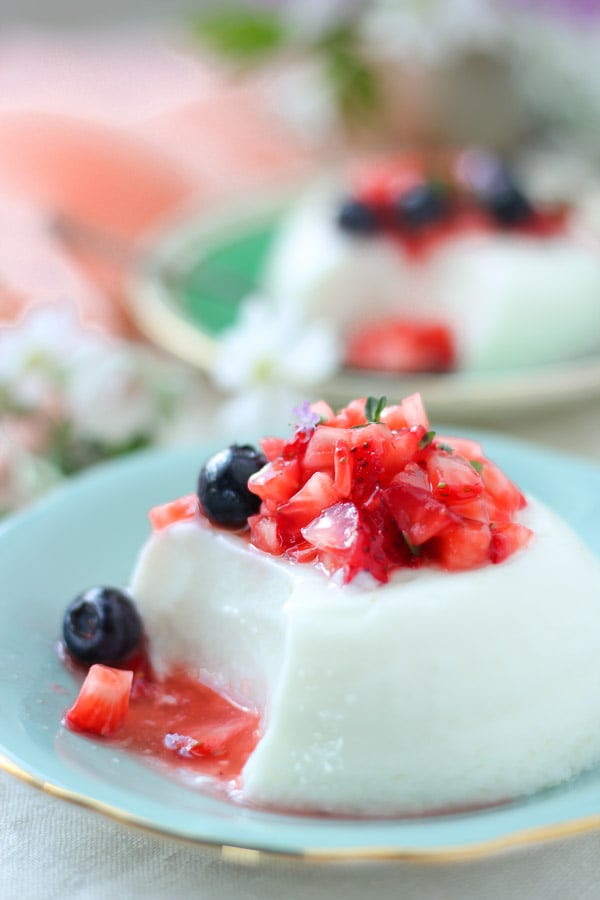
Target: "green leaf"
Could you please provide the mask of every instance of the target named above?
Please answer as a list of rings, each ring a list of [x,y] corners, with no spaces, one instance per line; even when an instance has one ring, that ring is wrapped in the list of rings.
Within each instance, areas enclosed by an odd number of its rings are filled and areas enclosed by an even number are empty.
[[[418,449],[422,450],[431,444],[435,436],[436,432],[434,431],[428,431],[420,440],[418,444]]]
[[[321,58],[341,116],[349,122],[360,121],[380,108],[381,102],[378,80],[374,70],[362,52],[360,35],[356,21],[348,21],[336,26],[324,35],[317,43],[315,49]]]
[[[470,464],[478,473],[482,473],[481,472],[483,468],[483,463],[479,461],[475,460],[469,460]]]
[[[225,10],[214,9],[206,13],[194,16],[192,20],[192,28],[197,37],[215,51],[225,56],[241,62],[256,62],[280,49],[286,41],[287,37],[285,26],[275,10],[261,9],[250,9],[246,7],[229,7]]]
[[[387,396],[382,396],[378,399],[374,397],[370,396],[367,399],[365,406],[365,415],[368,422],[377,423],[380,421],[381,414],[386,404],[387,400]]]

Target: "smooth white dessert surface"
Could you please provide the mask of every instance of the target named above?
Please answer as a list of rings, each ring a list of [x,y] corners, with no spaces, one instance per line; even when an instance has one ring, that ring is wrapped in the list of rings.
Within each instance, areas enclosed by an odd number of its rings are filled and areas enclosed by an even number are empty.
[[[290,305],[302,317],[324,319],[344,336],[362,325],[390,316],[440,320],[450,326],[456,334],[459,368],[476,371],[535,366],[582,356],[600,350],[600,244],[579,222],[560,236],[539,237],[503,232],[456,234],[416,261],[407,256],[400,243],[381,236],[363,237],[345,235],[335,224],[335,201],[319,192],[303,201],[283,225],[265,269],[264,284],[275,303]]]
[[[537,533],[529,545],[501,564],[461,573],[449,573],[433,568],[397,572],[386,586],[366,578],[341,587],[312,566],[288,563],[251,548],[244,539],[193,521],[178,523],[150,538],[141,553],[131,584],[149,635],[151,657],[160,672],[180,665],[234,697],[254,705],[263,713],[262,737],[243,770],[242,795],[247,802],[300,809],[384,815],[505,800],[563,780],[600,761],[600,563],[563,521],[532,499],[521,519]]]

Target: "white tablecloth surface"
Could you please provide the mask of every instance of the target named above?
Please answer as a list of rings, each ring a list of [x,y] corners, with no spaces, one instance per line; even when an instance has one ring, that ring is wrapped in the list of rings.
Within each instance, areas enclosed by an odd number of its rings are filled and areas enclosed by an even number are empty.
[[[600,830],[572,838],[506,852],[475,861],[444,864],[387,863],[365,864],[311,864],[273,859],[251,866],[222,858],[219,851],[211,851],[132,830],[92,812],[53,798],[0,772],[0,898],[4,900],[104,898],[195,898],[227,900],[294,900],[298,898],[361,900],[366,897],[430,900],[514,900],[593,900],[600,897]],[[558,412],[552,412],[503,425],[504,432],[600,462],[600,403],[588,403]]]

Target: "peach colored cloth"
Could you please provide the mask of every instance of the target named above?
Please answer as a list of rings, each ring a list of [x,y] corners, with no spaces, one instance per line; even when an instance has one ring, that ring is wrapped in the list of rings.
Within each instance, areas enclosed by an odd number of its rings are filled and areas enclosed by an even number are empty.
[[[126,332],[130,326],[118,302],[120,272],[64,242],[52,227],[57,216],[65,215],[128,243],[182,205],[196,204],[302,170],[311,154],[270,109],[266,85],[257,79],[235,80],[187,46],[146,36],[126,35],[98,38],[21,35],[3,36],[0,44],[0,322],[10,321],[28,306],[41,302],[68,302],[76,305],[83,320],[112,332]]]

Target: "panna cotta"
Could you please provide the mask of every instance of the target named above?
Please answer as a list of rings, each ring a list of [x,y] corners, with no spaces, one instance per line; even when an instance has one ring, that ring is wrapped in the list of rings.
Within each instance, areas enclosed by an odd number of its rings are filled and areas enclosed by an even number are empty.
[[[531,201],[506,166],[486,152],[470,149],[449,160],[433,163],[413,158],[395,160],[357,172],[341,190],[318,189],[306,196],[283,222],[263,273],[264,287],[274,303],[293,308],[300,321],[317,318],[333,327],[345,346],[347,366],[400,371],[489,371],[552,364],[594,353],[600,349],[600,242],[583,220],[574,204],[549,207]]]
[[[358,815],[387,815],[452,809],[507,800],[562,781],[600,761],[600,563],[566,524],[533,498],[527,498],[474,442],[434,434],[417,395],[394,407],[359,399],[335,414],[323,402],[308,408],[290,439],[266,438],[261,451],[236,445],[209,461],[200,474],[199,493],[151,511],[154,530],[140,554],[129,588],[144,624],[152,666],[159,680],[178,670],[258,714],[258,736],[235,785],[240,801],[283,809]]]

